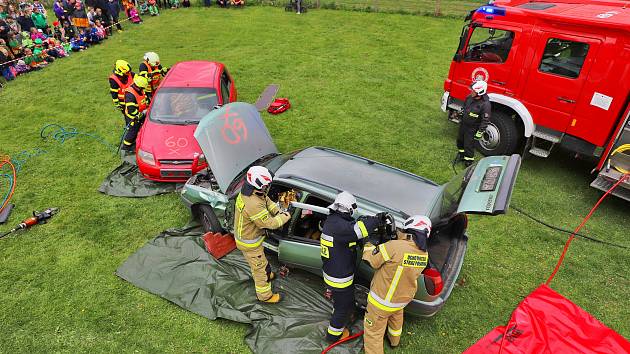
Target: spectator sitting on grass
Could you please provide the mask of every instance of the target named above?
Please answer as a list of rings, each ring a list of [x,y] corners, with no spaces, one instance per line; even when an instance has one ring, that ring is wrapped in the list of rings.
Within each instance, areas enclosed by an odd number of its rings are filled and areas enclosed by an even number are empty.
[[[65,38],[65,31],[60,25],[59,21],[55,21],[54,23],[53,21],[53,37],[59,40],[61,40],[64,36]]]
[[[71,26],[69,22],[65,21],[64,23],[63,21],[63,26],[64,38],[68,39],[69,40],[75,37],[76,32],[74,28]]]
[[[148,10],[151,16],[157,16],[159,15],[159,11],[158,9],[156,0],[148,0]]]
[[[14,66],[17,76],[18,75],[26,73],[30,71],[30,67],[27,65],[23,59],[21,59],[17,61],[17,62]]]
[[[98,31],[95,26],[94,24],[90,24],[90,27],[84,31],[85,35],[87,38],[86,42],[90,44],[91,45],[98,44],[100,43],[102,39],[98,36]]]
[[[24,59],[25,64],[29,66],[29,71],[36,70],[38,70],[45,67],[48,63],[42,59],[37,54],[36,56],[30,48],[26,48],[24,51],[24,56],[23,61]]]
[[[180,5],[179,0],[170,0],[170,3],[171,9],[175,9],[179,8]]]
[[[69,38],[65,38],[61,40],[61,44],[66,54],[66,56],[70,56],[70,55],[72,51],[72,46],[68,39]]]
[[[102,40],[108,37],[105,29],[100,20],[95,20],[95,24],[94,27],[99,38]]]
[[[229,0],[217,0],[216,2],[218,6],[225,8],[229,6]]]
[[[190,1],[191,0],[182,0],[182,6],[185,8],[189,8],[191,6]]]
[[[27,48],[32,48],[33,46],[33,41],[30,36],[28,32],[23,31],[21,35],[22,43],[22,47]]]
[[[230,5],[233,6],[239,7],[243,8],[245,4],[245,1],[243,0],[230,0]]]
[[[31,28],[30,38],[34,41],[37,39],[42,39],[42,40],[47,38],[44,34],[42,30],[34,28]]]
[[[128,10],[129,16],[130,21],[135,24],[141,24],[142,22],[137,10],[133,4],[131,4]]]
[[[70,41],[71,45],[71,50],[76,52],[86,50],[88,45],[84,39],[81,35],[77,33],[74,38]]]
[[[33,54],[44,60],[49,63],[53,63],[54,59],[52,56],[51,57],[44,46],[44,42],[40,39],[36,39],[34,42],[35,46],[33,50]]]

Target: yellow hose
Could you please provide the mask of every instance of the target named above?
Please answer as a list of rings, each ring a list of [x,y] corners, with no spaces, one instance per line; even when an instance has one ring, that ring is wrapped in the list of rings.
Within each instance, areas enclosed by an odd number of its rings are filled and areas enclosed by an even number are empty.
[[[630,144],[625,144],[618,147],[611,153],[611,157],[617,153],[623,153],[627,151],[630,151]],[[613,165],[611,166],[623,174],[627,174],[630,173],[630,171],[620,167]]]

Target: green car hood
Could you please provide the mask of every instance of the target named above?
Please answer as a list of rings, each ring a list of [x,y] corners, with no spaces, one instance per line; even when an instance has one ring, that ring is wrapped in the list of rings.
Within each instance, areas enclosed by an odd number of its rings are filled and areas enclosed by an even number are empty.
[[[279,152],[276,147],[259,113],[253,105],[240,102],[234,102],[214,110],[202,118],[195,131],[194,136],[203,152],[222,192],[225,193],[232,180],[241,172],[255,161],[266,155]]]

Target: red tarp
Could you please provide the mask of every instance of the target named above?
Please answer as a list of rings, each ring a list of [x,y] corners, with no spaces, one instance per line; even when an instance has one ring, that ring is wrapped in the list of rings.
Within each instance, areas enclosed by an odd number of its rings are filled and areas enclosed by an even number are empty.
[[[630,342],[617,333],[600,322],[591,315],[546,285],[542,285],[521,302],[514,312],[507,326],[498,326],[465,351],[464,354],[489,353],[516,354],[537,353],[630,353]]]

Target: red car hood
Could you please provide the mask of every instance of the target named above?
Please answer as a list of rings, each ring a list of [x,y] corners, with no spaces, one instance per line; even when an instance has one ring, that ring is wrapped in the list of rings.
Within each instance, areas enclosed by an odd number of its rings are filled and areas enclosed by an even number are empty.
[[[163,160],[169,160],[192,159],[197,155],[203,154],[193,134],[198,124],[184,125],[172,125],[153,122],[147,119],[142,127],[138,145],[141,150],[149,152],[153,154],[156,161]]]

